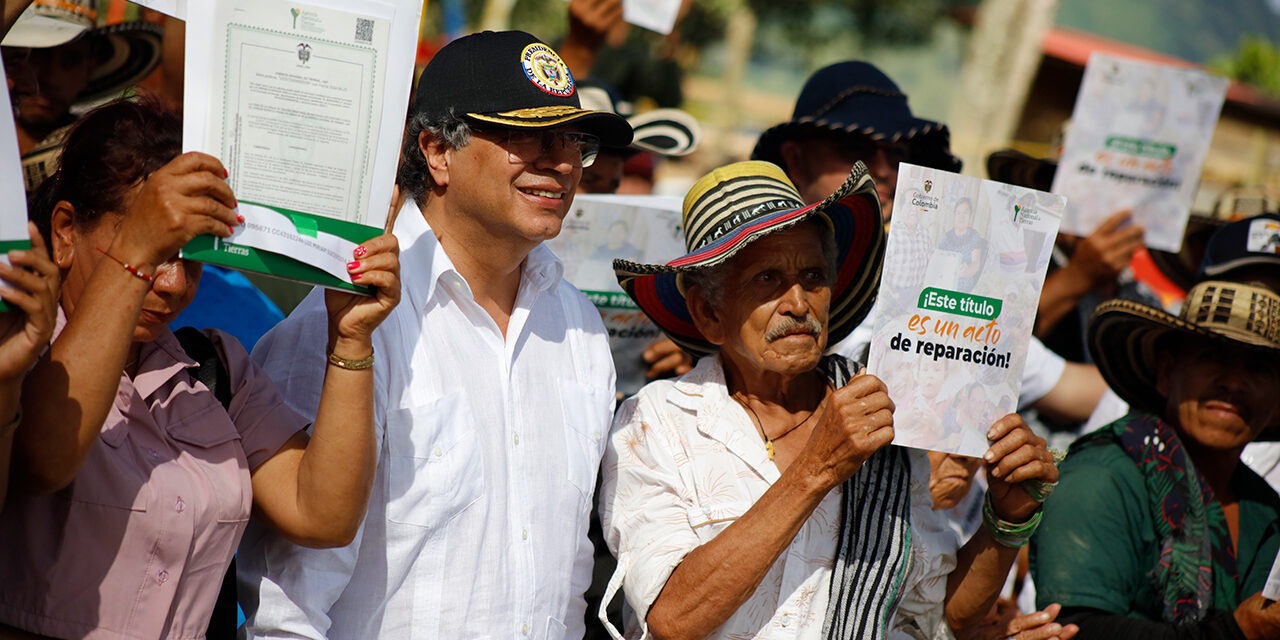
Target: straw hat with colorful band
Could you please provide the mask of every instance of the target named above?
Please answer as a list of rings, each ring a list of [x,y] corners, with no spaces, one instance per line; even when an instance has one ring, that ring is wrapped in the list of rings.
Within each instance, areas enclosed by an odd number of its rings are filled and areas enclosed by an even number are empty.
[[[1280,295],[1262,287],[1223,281],[1204,281],[1191,288],[1179,316],[1128,300],[1112,300],[1099,305],[1091,319],[1089,329],[1089,345],[1100,372],[1111,388],[1132,407],[1162,415],[1167,401],[1156,387],[1157,349],[1166,337],[1183,338],[1204,338],[1227,347],[1257,352],[1280,360]]]
[[[961,169],[961,161],[949,151],[949,129],[943,124],[914,116],[908,105],[907,97],[891,79],[875,66],[863,61],[847,61],[830,65],[817,71],[807,80],[798,97],[791,120],[768,129],[762,134],[753,151],[752,158],[782,164],[781,147],[784,141],[812,133],[833,133],[860,134],[877,141],[892,142],[906,141],[911,147],[910,162],[922,166],[956,172]]]
[[[885,245],[880,206],[872,180],[862,162],[856,163],[844,185],[822,202],[806,206],[794,186],[777,165],[752,160],[718,168],[696,182],[684,199],[682,219],[688,254],[661,266],[614,260],[614,271],[621,285],[643,311],[676,343],[695,356],[707,355],[718,349],[697,330],[688,311],[682,275],[697,270],[722,264],[752,241],[810,219],[822,220],[832,233],[837,250],[837,269],[828,323],[829,343],[833,344],[848,335],[867,314],[876,295]]]
[[[556,52],[533,36],[521,31],[483,31],[454,40],[437,52],[420,75],[413,111],[437,122],[451,112],[477,124],[514,129],[542,129],[572,124],[575,128],[598,137],[603,145],[624,147],[632,141],[632,129],[625,119],[615,113],[582,109],[572,74]]]

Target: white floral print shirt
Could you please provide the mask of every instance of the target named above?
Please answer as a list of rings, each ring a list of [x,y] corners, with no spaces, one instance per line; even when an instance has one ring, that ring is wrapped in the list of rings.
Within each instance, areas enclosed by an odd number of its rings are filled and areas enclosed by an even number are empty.
[[[718,356],[703,358],[694,370],[677,379],[653,382],[623,404],[616,414],[605,456],[599,505],[606,540],[619,562],[605,599],[607,603],[621,587],[632,614],[627,625],[628,637],[649,637],[645,617],[670,575],[688,553],[711,540],[750,508],[780,476],[749,416],[728,394]],[[788,548],[780,555],[756,591],[711,637],[727,639],[820,639],[840,524],[840,487],[826,495]],[[958,541],[942,513],[933,511],[928,488],[929,464],[923,451],[911,450],[912,559],[903,595],[891,624],[890,638],[930,638],[944,624],[942,606],[947,575],[954,567]]]

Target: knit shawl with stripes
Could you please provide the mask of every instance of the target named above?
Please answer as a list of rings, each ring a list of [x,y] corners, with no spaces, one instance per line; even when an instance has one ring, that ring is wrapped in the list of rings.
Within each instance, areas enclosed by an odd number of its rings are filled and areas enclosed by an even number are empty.
[[[882,640],[887,637],[888,627],[902,594],[904,580],[909,569],[911,540],[910,517],[910,464],[906,449],[891,444],[874,453],[843,486],[842,516],[835,563],[831,577],[830,596],[822,634],[830,640]],[[843,387],[853,376],[857,363],[833,354],[823,359],[820,368],[834,388]]]

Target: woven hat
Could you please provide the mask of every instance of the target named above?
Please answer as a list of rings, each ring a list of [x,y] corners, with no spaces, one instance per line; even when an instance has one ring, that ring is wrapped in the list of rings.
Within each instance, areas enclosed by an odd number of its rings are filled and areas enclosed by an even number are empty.
[[[618,259],[612,264],[620,284],[636,303],[673,341],[695,356],[704,356],[718,350],[696,327],[688,310],[682,275],[724,263],[744,247],[762,237],[814,218],[824,221],[832,233],[837,249],[837,269],[829,316],[828,334],[831,345],[844,338],[859,324],[869,310],[877,291],[885,246],[880,206],[873,182],[862,162],[856,163],[846,182],[834,193],[818,203],[806,206],[796,189],[780,168],[767,162],[747,161],[720,167],[699,179],[684,198],[682,220],[688,253],[664,265],[643,264]]]
[[[1156,387],[1158,345],[1167,344],[1166,338],[1204,338],[1228,348],[1260,352],[1271,358],[1280,358],[1280,295],[1259,286],[1212,280],[1199,283],[1190,290],[1178,316],[1128,300],[1114,299],[1099,305],[1092,316],[1089,327],[1089,347],[1100,372],[1110,387],[1132,407],[1159,414],[1163,413],[1166,401]]]
[[[483,31],[454,40],[437,52],[420,75],[414,107],[415,111],[437,121],[451,112],[474,123],[513,129],[545,129],[569,124],[598,137],[603,145],[624,147],[632,142],[632,130],[626,119],[613,112],[582,109],[576,85],[568,67],[553,49],[530,34],[520,31]]]
[[[44,48],[57,46],[68,43],[93,28],[96,24],[98,14],[94,0],[37,0],[27,7],[15,22],[0,44],[4,46],[24,48]]]
[[[782,165],[781,148],[783,141],[811,132],[823,132],[861,134],[878,141],[892,142],[905,141],[911,145],[910,162],[921,166],[955,172],[960,170],[962,162],[949,151],[949,129],[941,123],[915,117],[908,106],[907,97],[892,80],[875,66],[863,61],[847,61],[830,65],[815,72],[806,82],[797,100],[791,120],[768,129],[760,136],[751,157]]]
[[[143,80],[161,63],[163,28],[158,25],[145,22],[130,22],[100,27],[90,32],[88,36],[96,40],[95,47],[97,61],[87,86],[77,99],[77,105],[92,104],[114,97]]]
[[[0,45],[16,48],[49,48],[64,45],[82,36],[91,40],[94,65],[87,85],[76,98],[75,106],[91,105],[117,95],[140,81],[153,71],[161,62],[163,29],[157,25],[140,21],[101,26],[97,26],[98,13],[93,0],[36,0],[20,16]]]
[[[625,117],[634,130],[634,139],[626,149],[632,151],[650,151],[666,157],[683,156],[693,152],[701,142],[702,130],[695,118],[682,110],[670,108],[659,108],[636,114],[606,86],[593,81],[585,80],[578,85],[582,108],[618,113]]]

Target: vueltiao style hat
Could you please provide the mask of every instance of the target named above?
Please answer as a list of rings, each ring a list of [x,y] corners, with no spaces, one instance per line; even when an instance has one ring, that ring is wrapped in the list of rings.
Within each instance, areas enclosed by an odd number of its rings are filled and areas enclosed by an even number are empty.
[[[848,61],[833,64],[818,70],[807,80],[798,97],[791,120],[768,129],[760,136],[751,157],[782,165],[781,148],[783,141],[811,132],[849,133],[865,135],[874,140],[888,142],[907,141],[911,147],[911,162],[921,166],[955,172],[960,171],[961,163],[949,150],[949,129],[943,124],[914,116],[908,105],[907,97],[891,79],[875,66],[863,61]]]
[[[453,113],[474,123],[511,129],[544,129],[572,124],[584,132],[597,136],[603,145],[625,147],[632,142],[632,129],[627,120],[615,113],[581,108],[576,84],[568,67],[553,49],[530,34],[520,31],[483,31],[454,40],[438,51],[421,73],[414,105],[415,112],[436,120]]]
[[[94,0],[35,0],[19,16],[0,44],[4,46],[24,48],[45,48],[58,46],[70,42],[96,26],[98,14]]]
[[[1199,283],[1190,290],[1178,317],[1160,309],[1123,299],[1110,300],[1098,306],[1091,318],[1089,329],[1089,347],[1100,372],[1110,387],[1133,407],[1158,414],[1164,413],[1166,400],[1157,389],[1157,349],[1170,338],[1203,338],[1226,347],[1260,352],[1270,357],[1280,359],[1280,295],[1260,286],[1212,280]]]
[[[650,151],[666,157],[675,157],[687,155],[695,150],[701,142],[702,130],[696,119],[685,111],[671,108],[659,108],[636,114],[630,112],[607,86],[588,80],[579,83],[579,95],[583,108],[617,113],[625,117],[633,128],[634,138],[626,151]]]
[[[141,81],[159,65],[161,59],[163,30],[160,26],[140,21],[97,26],[98,13],[93,0],[36,0],[20,16],[0,45],[17,48],[48,48],[64,45],[82,36],[93,41],[94,65],[87,85],[76,98],[76,106],[88,105],[116,95]]]
[[[842,187],[819,203],[805,205],[796,189],[780,168],[767,162],[747,161],[718,168],[699,179],[684,198],[682,220],[688,254],[663,265],[642,264],[619,259],[612,264],[620,284],[635,302],[676,344],[695,356],[708,355],[718,349],[697,330],[688,309],[682,275],[725,263],[745,246],[762,237],[814,218],[822,220],[832,233],[837,250],[837,268],[829,316],[829,343],[834,344],[848,335],[859,324],[871,307],[878,289],[885,244],[880,205],[873,181],[861,161],[856,164]]]

